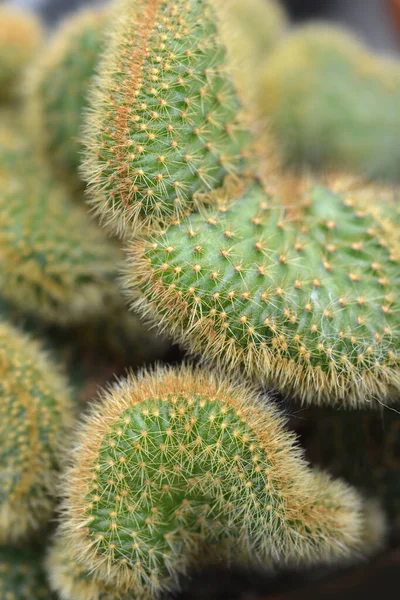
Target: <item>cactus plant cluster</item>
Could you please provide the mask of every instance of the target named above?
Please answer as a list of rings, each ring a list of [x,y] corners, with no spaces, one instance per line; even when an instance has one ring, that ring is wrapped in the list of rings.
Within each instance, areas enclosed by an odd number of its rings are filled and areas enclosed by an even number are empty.
[[[0,115],[0,600],[155,600],[175,592],[192,569],[214,564],[251,566],[274,571],[364,560],[385,547],[388,528],[399,516],[395,458],[399,432],[399,286],[400,214],[397,189],[360,179],[356,162],[348,162],[354,173],[327,176],[289,171],[260,126],[261,75],[283,51],[292,57],[293,47],[283,9],[273,0],[114,0],[110,6],[77,13],[60,25],[26,71],[14,68],[12,86],[4,80],[0,55]],[[287,421],[281,397],[308,404],[306,416],[319,422],[308,456]],[[164,356],[167,343],[145,329],[137,314],[198,358],[201,364],[149,365],[155,358]],[[365,158],[374,160],[368,135],[360,139],[357,119],[349,135]],[[366,62],[364,72],[379,103],[378,74]],[[333,435],[321,404],[335,408],[338,436]],[[358,457],[364,450],[372,472],[355,477]],[[289,92],[281,90],[280,111],[297,111]],[[16,26],[14,39],[4,38],[8,57],[20,43]],[[373,461],[369,452],[377,439],[385,457]],[[165,360],[182,363],[182,354],[172,348]],[[362,432],[366,421],[374,441],[366,447]],[[336,66],[337,55],[329,50],[319,58]],[[15,85],[24,92],[19,100],[8,93]],[[390,432],[381,427],[390,405]]]

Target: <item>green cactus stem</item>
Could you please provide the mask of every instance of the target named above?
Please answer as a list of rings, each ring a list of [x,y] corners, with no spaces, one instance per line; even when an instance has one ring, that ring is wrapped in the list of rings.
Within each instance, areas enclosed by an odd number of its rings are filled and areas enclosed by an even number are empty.
[[[0,494],[0,544],[20,539],[36,530],[52,516],[58,467],[61,457],[60,446],[64,435],[71,424],[73,417],[73,409],[67,382],[57,366],[47,356],[41,348],[40,344],[2,320],[0,326],[0,476],[1,483]]]
[[[190,350],[222,367],[234,370],[241,368],[250,379],[269,384],[306,402],[369,406],[375,407],[383,400],[392,401],[398,397],[400,388],[398,319],[399,305],[399,213],[394,203],[385,202],[386,193],[376,189],[373,203],[369,188],[350,193],[333,191],[331,186],[311,182],[302,184],[293,197],[281,198],[278,186],[266,190],[259,182],[243,182],[242,186],[215,193],[210,201],[216,206],[189,216],[168,228],[131,243],[125,277],[127,292],[139,312]]]
[[[248,137],[241,115],[241,105],[231,73],[227,44],[220,27],[222,0],[120,0],[116,9],[118,17],[104,58],[99,67],[99,76],[93,93],[84,142],[86,148],[83,173],[91,194],[91,203],[104,222],[120,233],[136,231],[139,227],[174,218],[192,207],[203,193],[220,186],[225,176],[239,174],[246,165],[243,156]]]
[[[131,375],[104,394],[101,402],[95,404],[78,432],[71,466],[64,475],[61,532],[70,555],[97,577],[105,579],[118,591],[129,590],[141,598],[157,597],[161,592],[176,588],[178,575],[194,563],[198,564],[209,558],[225,561],[235,558],[265,565],[303,564],[354,557],[361,551],[364,525],[363,502],[351,488],[322,474],[311,471],[304,461],[293,436],[284,427],[284,420],[269,403],[261,403],[253,390],[227,382],[208,372],[182,367],[178,370],[160,368],[149,374]]]

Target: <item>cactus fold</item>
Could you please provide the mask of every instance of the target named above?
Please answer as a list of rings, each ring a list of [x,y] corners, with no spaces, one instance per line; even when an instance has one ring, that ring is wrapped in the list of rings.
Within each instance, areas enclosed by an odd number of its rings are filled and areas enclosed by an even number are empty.
[[[363,528],[363,504],[357,493],[339,481],[331,481],[328,476],[311,471],[303,460],[294,438],[284,427],[284,420],[272,405],[260,403],[254,391],[219,379],[209,373],[183,367],[179,370],[159,369],[152,373],[130,376],[106,392],[102,402],[95,404],[78,432],[71,466],[64,475],[61,532],[71,556],[98,577],[107,579],[117,592],[128,590],[146,599],[176,586],[178,575],[194,562],[199,563],[216,552],[219,560],[235,557],[264,564],[307,563],[344,558],[360,551]]]
[[[104,42],[105,35],[104,31],[109,12],[102,10],[92,11],[88,10],[79,13],[63,23],[41,55],[32,67],[26,100],[26,111],[30,124],[33,124],[37,146],[42,148],[46,158],[51,161],[57,173],[65,176],[79,189],[83,184],[77,170],[81,161],[82,146],[80,140],[84,120],[82,116],[88,104],[87,94]]]
[[[45,321],[64,323],[78,322],[87,317],[101,314],[116,294],[116,281],[120,251],[89,218],[83,209],[74,205],[63,187],[53,180],[45,164],[35,158],[35,149],[27,143],[25,133],[2,127],[0,133],[0,282],[2,296],[21,310],[40,316]]]
[[[0,543],[17,540],[36,530],[51,517],[53,509],[53,496],[55,491],[58,465],[61,458],[60,444],[65,433],[72,421],[73,411],[67,382],[57,366],[47,356],[38,343],[5,322],[0,321],[0,478],[1,482],[0,495]]]
[[[400,133],[400,121],[397,109],[400,97],[400,62],[374,56],[360,43],[345,31],[325,26],[312,25],[301,28],[280,43],[264,64],[264,70],[259,87],[259,108],[267,121],[276,146],[281,150],[284,160],[298,167],[309,165],[323,169],[329,167],[350,169],[374,178],[399,179],[400,151],[398,141]]]
[[[82,170],[90,189],[92,206],[107,224],[120,233],[135,230],[140,226],[175,217],[191,207],[200,194],[219,186],[226,174],[238,174],[244,167],[243,153],[248,134],[241,118],[241,105],[231,73],[226,41],[219,28],[222,0],[121,0],[118,8],[119,16],[104,57],[99,67],[99,76],[93,93],[84,140],[86,151]]]
[[[29,62],[40,47],[42,39],[42,29],[38,20],[31,14],[23,11],[8,3],[0,6],[0,102],[10,101],[17,94],[23,72]]]
[[[383,399],[391,401],[398,397],[400,388],[398,315],[399,307],[399,213],[394,205],[380,201],[379,191],[372,203],[369,191],[350,194],[335,192],[323,184],[305,183],[294,198],[283,201],[274,186],[268,191],[259,183],[250,181],[237,188],[215,193],[212,201],[216,206],[189,216],[165,230],[131,243],[126,271],[126,286],[137,310],[194,352],[229,369],[242,368],[248,377],[274,386],[283,392],[294,394],[303,401],[375,406]]]
[[[42,547],[31,544],[18,547],[4,546],[0,546],[0,600],[55,600],[55,596],[50,592],[41,562],[42,556]]]

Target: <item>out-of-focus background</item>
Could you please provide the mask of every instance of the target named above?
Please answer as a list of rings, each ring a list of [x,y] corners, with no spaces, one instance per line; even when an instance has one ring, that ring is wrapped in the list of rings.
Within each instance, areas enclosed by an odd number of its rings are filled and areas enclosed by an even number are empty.
[[[400,52],[400,0],[282,0],[294,22],[319,18],[328,19],[334,22],[341,23],[357,32],[371,48],[381,52],[391,54]],[[49,23],[55,22],[65,14],[84,4],[99,4],[99,0],[14,0],[14,4],[26,7],[33,7],[38,9]],[[398,18],[396,19],[396,4],[398,8]]]

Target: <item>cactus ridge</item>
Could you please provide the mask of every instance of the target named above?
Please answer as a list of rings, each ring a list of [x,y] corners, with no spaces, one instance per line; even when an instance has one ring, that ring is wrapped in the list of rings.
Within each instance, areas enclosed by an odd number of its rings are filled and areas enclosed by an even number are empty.
[[[165,230],[131,243],[126,270],[126,287],[136,309],[191,350],[232,370],[242,366],[249,377],[272,384],[282,391],[295,393],[303,401],[355,404],[375,406],[384,399],[390,401],[400,391],[398,314],[399,306],[398,237],[388,235],[399,223],[398,210],[382,203],[379,217],[377,195],[373,206],[361,208],[363,195],[337,193],[322,185],[306,186],[292,206],[284,206],[273,188],[269,193],[258,183],[250,182],[237,192],[239,200],[232,204],[232,192],[214,194],[220,198],[219,205],[189,216]],[[396,220],[391,226],[387,225],[388,217]]]
[[[200,194],[220,186],[226,175],[239,173],[244,167],[243,154],[248,135],[241,118],[241,105],[229,69],[229,61],[224,39],[219,30],[218,8],[219,0],[120,0],[120,21],[112,35],[110,46],[99,68],[99,76],[92,97],[92,106],[88,115],[85,140],[86,154],[82,171],[91,191],[91,203],[101,217],[119,233],[182,214]]]
[[[35,530],[51,516],[53,509],[53,496],[55,492],[61,438],[71,423],[73,415],[72,404],[67,383],[57,367],[48,358],[38,343],[5,322],[0,322],[0,394],[2,400],[0,404],[0,543],[10,540],[17,540]]]
[[[110,242],[99,228],[91,222],[85,211],[72,203],[64,188],[52,179],[45,164],[35,158],[33,148],[27,143],[22,133],[2,128],[0,139],[0,279],[3,297],[25,312],[31,312],[48,322],[67,323],[80,321],[87,316],[100,313],[116,294],[115,285],[121,255],[117,247]]]
[[[337,558],[357,551],[362,533],[362,507],[356,494],[342,483],[310,471],[291,434],[284,430],[284,419],[269,404],[261,406],[252,390],[219,380],[212,374],[183,367],[179,370],[158,369],[152,374],[131,375],[109,390],[101,404],[96,404],[82,425],[76,442],[72,465],[63,478],[64,496],[61,534],[68,543],[71,556],[98,576],[112,582],[116,590],[128,588],[140,597],[149,597],[176,586],[177,577],[193,560],[202,561],[217,548],[219,558],[233,555],[272,565],[275,561],[301,563]]]
[[[34,127],[36,145],[41,148],[46,159],[51,161],[57,173],[62,175],[77,188],[82,188],[83,183],[78,172],[82,153],[81,137],[83,125],[83,114],[88,104],[88,92],[105,40],[105,30],[109,13],[105,10],[84,10],[67,20],[56,32],[47,47],[30,70],[26,98],[26,116]]]
[[[0,600],[55,600],[55,596],[49,590],[41,562],[42,554],[42,549],[38,546],[33,544],[18,547],[6,546],[0,547]]]

